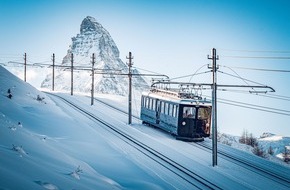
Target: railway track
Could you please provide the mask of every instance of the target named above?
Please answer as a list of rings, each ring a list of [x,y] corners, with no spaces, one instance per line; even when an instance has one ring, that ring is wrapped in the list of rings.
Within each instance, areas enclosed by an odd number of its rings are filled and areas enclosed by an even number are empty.
[[[115,135],[147,157],[160,165],[183,180],[187,183],[193,187],[190,189],[223,189],[202,176],[190,170],[183,166],[179,163],[171,159],[167,156],[159,152],[140,141],[134,137],[117,128],[106,121],[100,118],[86,110],[80,107],[60,96],[51,93],[47,93],[60,99],[65,103],[76,110],[82,113],[91,119],[100,124],[108,130],[109,130]],[[122,110],[114,108],[119,111]],[[127,112],[121,111],[125,114]],[[109,104],[104,103],[107,105]]]
[[[128,115],[128,112],[125,111],[114,106],[112,106],[112,105],[105,102],[99,99],[95,98],[93,99],[97,101],[100,103],[109,107],[122,113],[126,115]],[[137,116],[132,114],[132,117],[138,120],[140,120],[140,117]]]
[[[222,157],[227,160],[248,169],[263,176],[269,178],[267,179],[273,180],[279,183],[284,185],[286,188],[290,188],[290,176],[286,175],[282,172],[280,171],[274,170],[268,167],[262,165],[258,166],[254,163],[242,158],[235,156],[228,152],[222,150],[218,150],[218,153],[220,157]],[[209,143],[205,142],[199,142],[193,144],[208,150],[206,151],[211,151],[211,146]],[[101,103],[125,114],[127,114],[128,113],[115,107],[103,101],[96,99],[97,101]],[[132,116],[135,118],[140,120],[140,118],[136,116]]]
[[[227,151],[219,149],[218,152],[219,157],[221,157],[237,164],[238,165],[242,166],[242,167],[252,171],[269,179],[275,181],[280,184],[290,189],[290,176],[286,174],[282,171],[276,171],[278,170],[272,168],[272,169],[265,165],[261,165],[257,166],[257,164],[252,161],[236,156],[233,155]],[[207,150],[207,151],[211,151],[212,150],[211,145],[207,142],[198,142],[192,145],[197,146],[199,146]]]

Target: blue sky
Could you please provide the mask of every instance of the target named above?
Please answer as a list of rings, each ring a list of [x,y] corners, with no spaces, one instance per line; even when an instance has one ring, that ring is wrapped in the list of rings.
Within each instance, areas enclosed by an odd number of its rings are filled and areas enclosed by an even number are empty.
[[[134,66],[161,73],[166,74],[173,78],[193,73],[202,66],[211,62],[206,58],[215,47],[220,58],[218,64],[230,67],[247,67],[277,69],[290,69],[290,60],[266,59],[234,59],[229,56],[279,56],[290,57],[290,2],[286,0],[222,0],[218,1],[210,0],[143,0],[136,1],[130,0],[119,1],[115,0],[109,0],[103,1],[93,0],[0,0],[0,22],[1,28],[0,43],[0,62],[15,58],[21,59],[25,51],[32,62],[38,62],[50,60],[53,52],[59,61],[64,57],[73,37],[78,33],[81,21],[87,16],[93,16],[109,31],[120,51],[120,57],[125,63],[129,50],[134,54]],[[220,129],[227,131],[232,131],[230,122],[240,123],[234,133],[239,135],[243,127],[256,134],[261,133],[262,129],[268,130],[272,129],[276,133],[286,133],[290,136],[290,117],[239,108],[235,109],[233,114],[227,115],[233,112],[233,107],[220,104]],[[233,70],[242,77],[274,87],[279,95],[290,96],[286,81],[290,81],[290,73],[265,72],[242,70]],[[234,100],[259,104],[265,106],[289,109],[289,101],[279,101],[258,96],[219,92],[219,96]],[[226,76],[221,73],[218,77],[219,83],[234,83],[245,84],[244,81]],[[210,74],[199,77],[193,77],[193,82],[208,81],[212,80]],[[235,74],[232,70],[220,67],[225,72]],[[260,116],[255,120],[249,118],[256,114]],[[207,71],[206,66],[201,71]],[[272,126],[279,123],[274,129]],[[188,81],[190,79],[186,78],[182,80]],[[242,117],[244,113],[248,114]]]

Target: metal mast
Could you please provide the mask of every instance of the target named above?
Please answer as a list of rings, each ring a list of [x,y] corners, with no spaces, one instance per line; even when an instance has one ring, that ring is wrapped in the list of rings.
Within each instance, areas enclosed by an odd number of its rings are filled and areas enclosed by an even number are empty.
[[[53,61],[52,70],[52,91],[54,91],[54,85],[55,71],[55,55],[53,52],[52,63]]]
[[[26,72],[27,60],[27,56],[25,52],[24,57],[24,80],[26,83]]]
[[[73,53],[71,53],[71,95],[73,95]]]
[[[128,59],[129,59],[128,68],[129,66],[128,78],[129,76],[129,88],[128,103],[128,113],[129,115],[128,120],[128,124],[131,124],[132,122],[132,75],[131,71],[132,63],[132,58],[133,60],[132,54],[133,53],[129,52],[129,57],[125,57]]]
[[[94,103],[94,69],[95,59],[95,55],[93,52],[92,59],[92,80],[91,95],[91,105],[95,104]]]
[[[212,67],[211,67],[213,75],[212,94],[212,165],[215,166],[217,165],[217,77],[216,73],[217,69],[216,60],[218,60],[218,58],[216,54],[216,50],[214,47],[212,50],[212,58],[208,57],[208,59],[212,59]]]

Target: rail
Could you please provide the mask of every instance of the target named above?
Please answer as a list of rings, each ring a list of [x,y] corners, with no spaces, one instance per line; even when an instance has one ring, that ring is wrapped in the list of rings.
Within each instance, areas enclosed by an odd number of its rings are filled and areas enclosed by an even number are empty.
[[[177,162],[171,159],[167,156],[159,152],[140,141],[128,134],[124,132],[107,122],[93,114],[87,111],[71,102],[60,96],[51,93],[47,93],[54,96],[60,99],[64,102],[78,111],[83,113],[83,114],[101,124],[108,129],[113,133],[123,140],[146,156],[159,164],[173,173],[178,176],[189,184],[198,189],[223,189],[218,186],[205,178],[190,170],[183,166]]]
[[[271,180],[273,180],[287,187],[288,188],[290,188],[290,176],[285,175],[285,173],[281,172],[281,173],[274,170],[267,169],[266,166],[258,166],[254,163],[245,159],[240,158],[231,154],[227,152],[222,150],[218,150],[218,154],[223,157],[228,159],[232,162],[234,162],[239,165],[243,166],[245,168],[247,167],[248,169],[253,171],[257,173],[258,172],[265,177],[266,177]],[[194,146],[199,146],[204,148],[208,150],[211,150],[211,145],[210,145],[206,142],[197,142],[199,143],[195,143]]]

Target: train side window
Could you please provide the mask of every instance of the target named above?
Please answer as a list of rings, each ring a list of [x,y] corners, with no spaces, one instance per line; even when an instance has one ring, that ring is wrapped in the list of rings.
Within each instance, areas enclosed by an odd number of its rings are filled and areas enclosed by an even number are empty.
[[[178,116],[178,111],[179,113],[178,109],[179,111],[179,106],[178,105],[174,105],[173,114],[173,116],[177,118]]]
[[[144,97],[143,102],[143,107],[146,107],[146,97]]]
[[[160,112],[160,101],[158,100],[156,100],[156,111],[159,112]]]
[[[144,96],[142,96],[141,99],[141,107],[144,107]]]
[[[149,97],[146,97],[146,102],[145,107],[148,108],[149,108]]]
[[[152,104],[152,110],[155,110],[156,104],[156,99],[153,99]]]
[[[152,109],[152,100],[153,99],[149,98],[149,103],[148,108],[151,109]]]
[[[150,104],[151,101],[151,98],[148,98],[148,109],[150,109],[151,102]]]
[[[165,106],[165,114],[168,115],[168,103],[166,101]]]
[[[169,114],[170,116],[174,116],[173,113],[173,104],[169,104]]]
[[[174,118],[175,116],[176,118],[176,114],[177,106],[176,105],[173,105],[173,114],[172,112]]]
[[[142,104],[144,104],[141,106],[146,107],[146,97],[144,95],[143,98]]]
[[[183,118],[195,118],[196,112],[196,108],[194,107],[184,107],[183,110]]]
[[[161,102],[161,113],[164,113],[164,102]]]

